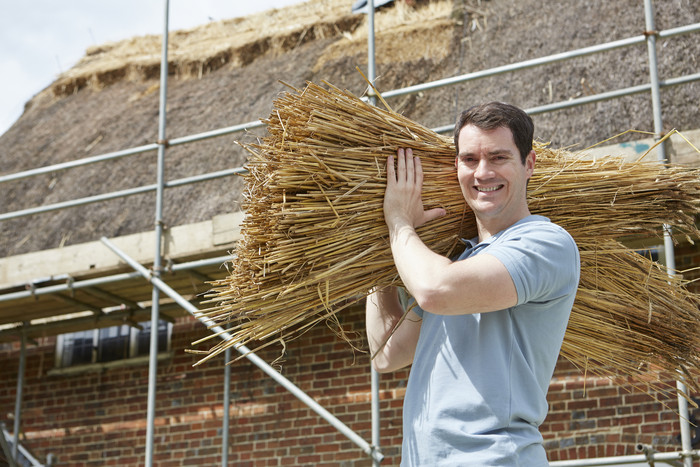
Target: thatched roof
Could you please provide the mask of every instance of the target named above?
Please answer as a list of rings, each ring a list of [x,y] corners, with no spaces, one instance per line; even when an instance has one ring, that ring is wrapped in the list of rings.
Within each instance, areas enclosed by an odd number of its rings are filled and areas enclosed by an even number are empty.
[[[306,81],[327,81],[361,95],[365,86],[355,67],[366,67],[366,16],[350,14],[351,1],[322,0],[291,8],[171,33],[167,138],[172,138],[267,117],[275,97],[284,88],[279,79],[301,88]],[[378,88],[385,90],[641,34],[644,30],[643,7],[635,0],[581,3],[492,0],[416,1],[413,8],[400,2],[377,13]],[[0,139],[0,173],[6,174],[154,142],[157,138],[158,104],[158,68],[160,37],[147,36],[91,48],[82,61],[29,102],[21,118]],[[646,47],[642,46],[575,61],[391,100],[392,108],[427,126],[450,124],[459,110],[473,102],[499,98],[526,107],[648,82]],[[153,194],[145,195],[0,223],[0,255],[4,256],[153,229]],[[149,153],[120,160],[2,184],[1,213],[155,182],[155,153]],[[653,129],[649,95],[640,95],[536,117],[537,137],[556,146],[589,145],[630,128]],[[166,191],[165,224],[176,225],[209,219],[214,215],[238,209],[241,180],[231,178]],[[243,165],[246,156],[234,143],[240,134],[167,150],[167,180]],[[699,82],[662,92],[665,126],[685,130],[696,127],[700,117],[696,97],[700,92]],[[660,77],[665,78],[697,72],[700,44],[691,35],[660,42]],[[700,21],[699,2],[663,2],[655,5],[658,30]]]

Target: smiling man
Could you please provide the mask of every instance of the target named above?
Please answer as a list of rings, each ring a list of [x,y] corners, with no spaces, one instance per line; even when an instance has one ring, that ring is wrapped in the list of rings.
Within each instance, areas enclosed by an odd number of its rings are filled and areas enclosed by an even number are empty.
[[[395,265],[410,296],[408,316],[402,320],[405,310],[396,288],[376,289],[367,299],[366,320],[367,334],[375,370],[387,372],[412,364],[404,404],[402,466],[546,466],[547,460],[539,430],[547,412],[546,393],[562,343],[579,280],[580,262],[576,244],[566,231],[542,216],[530,215],[527,203],[527,184],[534,171],[536,157],[532,147],[534,128],[531,118],[517,106],[494,102],[471,108],[460,115],[455,129],[456,167],[462,195],[476,217],[478,237],[466,241],[466,251],[453,260],[434,253],[418,237],[415,228],[445,214],[441,208],[424,210],[421,196],[423,175],[419,157],[413,157],[411,150],[398,149],[396,159],[388,158],[384,211]]]

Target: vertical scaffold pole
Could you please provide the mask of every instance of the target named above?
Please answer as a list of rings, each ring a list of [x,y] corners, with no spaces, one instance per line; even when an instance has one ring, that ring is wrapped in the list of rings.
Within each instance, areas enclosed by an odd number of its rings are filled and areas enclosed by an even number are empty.
[[[379,374],[370,364],[371,378],[371,442],[374,450],[379,450],[380,442],[380,411],[379,388],[379,382],[380,378]],[[373,84],[376,76],[375,59],[375,45],[374,0],[367,0],[368,14],[368,79]],[[369,101],[372,105],[376,105],[376,100],[373,89],[370,87],[368,92],[369,96]],[[380,460],[373,458],[373,466],[377,467],[380,465]]]
[[[13,430],[13,443],[11,455],[16,462],[18,459],[19,436],[21,427],[21,421],[23,389],[26,364],[26,340],[27,340],[25,332],[22,332],[21,341],[19,366],[18,371],[16,397]],[[1,432],[0,436],[5,436]]]
[[[158,136],[157,175],[155,221],[155,243],[153,273],[154,277],[160,277],[161,263],[161,249],[163,229],[162,209],[164,185],[164,155],[167,144],[166,139],[166,106],[168,67],[169,0],[164,0],[164,20],[162,42],[162,52],[160,74],[159,117]],[[155,423],[155,415],[157,376],[157,367],[159,316],[159,289],[154,286],[152,292],[149,365],[148,389],[147,424],[145,467],[153,467],[153,454]]]
[[[222,421],[222,467],[228,467],[229,429],[230,407],[230,393],[231,367],[229,362],[231,361],[231,351],[228,347],[225,351],[224,363],[225,361],[224,378],[223,412]]]
[[[645,14],[645,32],[649,61],[649,67],[655,138],[661,138],[663,134],[663,122],[661,110],[660,87],[658,73],[658,65],[656,49],[656,33],[652,0],[644,0]],[[683,394],[687,394],[686,386],[682,381],[682,376],[679,374],[676,384],[678,393],[678,407],[684,467],[692,467],[693,462],[691,453],[692,447],[688,414],[688,403]],[[669,271],[669,274],[673,274],[676,268],[675,261],[675,251],[670,226],[664,224],[664,248],[665,264]],[[663,141],[658,147],[658,160],[662,165],[668,162],[665,149],[665,144]]]

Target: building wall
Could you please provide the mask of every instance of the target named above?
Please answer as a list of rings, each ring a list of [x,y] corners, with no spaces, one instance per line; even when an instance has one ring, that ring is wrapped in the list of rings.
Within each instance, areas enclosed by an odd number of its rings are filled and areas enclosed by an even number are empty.
[[[654,391],[651,395],[635,389],[628,380],[614,384],[608,379],[590,375],[584,376],[568,362],[560,361],[549,390],[550,410],[546,421],[541,429],[550,461],[602,457],[635,455],[640,453],[636,448],[639,444],[651,446],[660,451],[680,451],[680,427],[675,393]],[[670,389],[675,388],[675,381],[667,375],[652,373],[654,381],[665,381]]]
[[[53,452],[58,466],[144,465],[148,364],[108,369],[98,372],[75,375],[48,374],[54,365],[54,338],[48,338],[28,348],[22,424],[24,443],[40,460]],[[584,374],[565,361],[560,361],[549,389],[550,412],[542,431],[550,460],[634,454],[636,443],[652,444],[659,450],[681,450],[676,438],[679,432],[675,398],[658,393],[659,402],[625,384],[615,385],[608,380]],[[229,465],[242,466],[312,465],[359,466],[372,465],[365,453],[249,362],[242,359],[232,364],[231,421],[229,437]],[[154,455],[155,466],[220,465],[224,375],[223,358],[192,368],[198,357],[183,351],[206,333],[203,327],[191,318],[180,318],[173,330],[172,357],[159,363]],[[367,441],[371,441],[370,398],[370,378],[367,354],[352,349],[325,326],[318,326],[297,340],[287,343],[284,358],[275,364],[291,380]],[[406,370],[380,377],[382,448],[386,458],[382,465],[399,465],[401,436],[401,406],[408,374]],[[2,417],[11,432],[14,409],[19,345],[0,346],[0,403]],[[357,333],[355,343],[362,348],[363,310],[358,308],[341,312],[343,328]],[[270,363],[282,355],[279,345],[258,353]]]

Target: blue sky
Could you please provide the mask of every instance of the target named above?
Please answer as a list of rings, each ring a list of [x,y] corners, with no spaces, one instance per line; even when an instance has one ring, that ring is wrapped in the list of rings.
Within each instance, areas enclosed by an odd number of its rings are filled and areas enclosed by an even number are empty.
[[[0,134],[4,133],[20,116],[27,101],[54,81],[60,73],[69,69],[82,57],[88,47],[141,35],[162,33],[165,5],[165,0],[69,0],[60,2],[55,0],[0,0]],[[189,28],[212,21],[247,15],[257,12],[299,3],[304,0],[171,0],[169,8],[169,24],[171,30]]]

